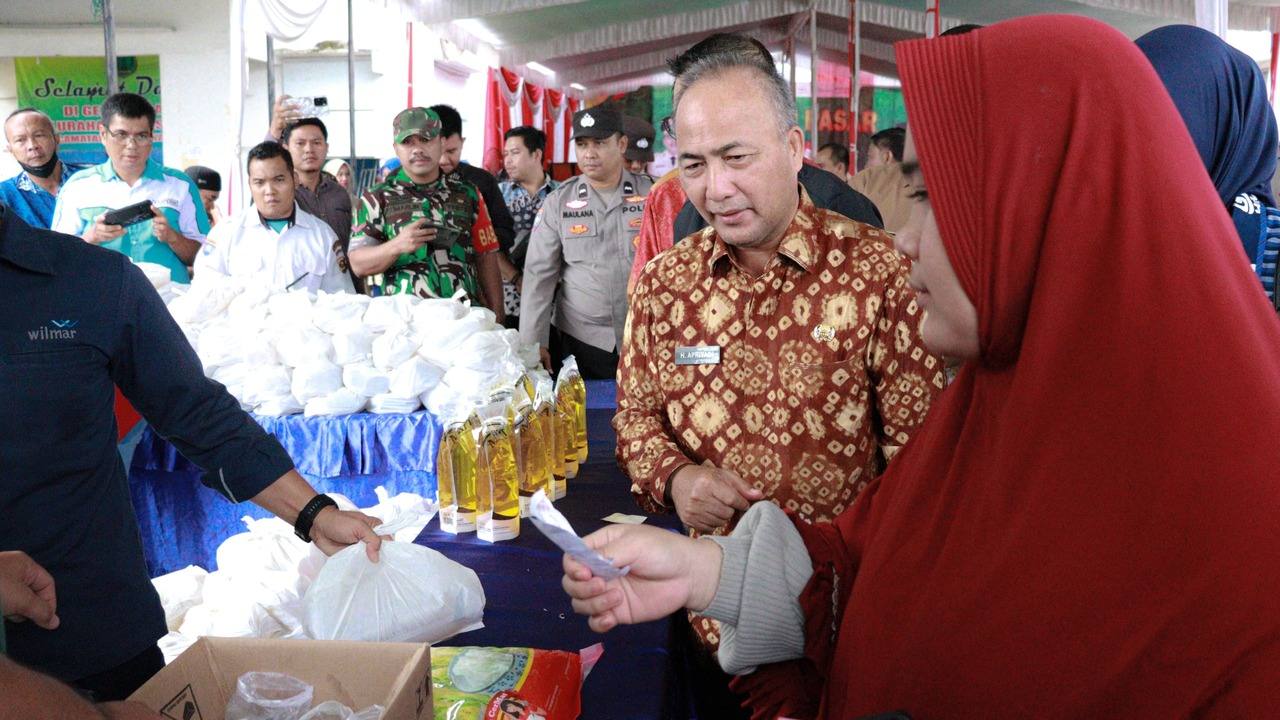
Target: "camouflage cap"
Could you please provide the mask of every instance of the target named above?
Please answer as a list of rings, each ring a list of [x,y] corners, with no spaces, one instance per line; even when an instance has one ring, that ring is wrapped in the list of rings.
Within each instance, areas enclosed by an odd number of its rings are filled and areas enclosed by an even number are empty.
[[[442,127],[441,121],[435,112],[429,109],[421,107],[411,107],[400,112],[393,120],[394,142],[403,143],[408,138],[414,135],[420,136],[427,140],[434,139],[440,135]]]
[[[653,146],[656,134],[654,125],[640,118],[625,114],[623,118],[624,132],[628,139],[628,144],[625,154],[625,159],[629,161],[652,162],[654,158]]]

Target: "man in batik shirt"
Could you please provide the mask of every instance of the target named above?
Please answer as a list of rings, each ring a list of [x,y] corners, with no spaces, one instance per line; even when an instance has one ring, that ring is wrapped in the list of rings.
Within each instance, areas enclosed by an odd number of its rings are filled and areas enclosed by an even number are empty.
[[[675,511],[693,534],[728,532],[751,503],[765,498],[812,521],[832,521],[877,476],[921,423],[935,394],[943,389],[943,362],[924,348],[917,329],[922,316],[908,283],[909,267],[883,231],[816,207],[796,180],[804,150],[790,91],[775,71],[756,63],[729,65],[714,56],[687,69],[675,101],[681,184],[709,225],[648,263],[635,283],[618,378],[617,451],[639,505],[652,512]],[[713,621],[695,616],[695,629],[713,650],[719,634]]]
[[[401,112],[393,122],[395,149],[402,167],[388,179],[365,192],[359,204],[350,243],[349,259],[352,270],[364,280],[366,292],[373,296],[410,293],[426,298],[452,296],[460,290],[474,302],[491,308],[500,323],[504,316],[501,282],[495,254],[499,246],[484,202],[473,185],[440,171],[440,121],[431,110],[414,107]]]
[[[551,178],[545,171],[544,155],[546,144],[545,132],[530,126],[519,126],[506,132],[504,136],[503,162],[508,178],[499,183],[502,196],[514,220],[514,240],[508,259],[500,258],[507,315],[507,326],[518,329],[522,276],[531,234],[537,214],[548,195],[559,187],[560,183]]]

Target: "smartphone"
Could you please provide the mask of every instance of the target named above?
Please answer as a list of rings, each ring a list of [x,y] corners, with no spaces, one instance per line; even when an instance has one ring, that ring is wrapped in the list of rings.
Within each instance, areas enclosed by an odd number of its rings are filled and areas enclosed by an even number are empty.
[[[317,96],[315,97],[305,97],[293,98],[289,101],[296,111],[299,117],[305,118],[318,117],[328,114],[328,101],[326,96]]]
[[[154,215],[151,208],[152,204],[150,201],[143,201],[121,208],[108,211],[103,218],[103,223],[109,225],[115,225],[126,227],[142,222],[153,219]]]

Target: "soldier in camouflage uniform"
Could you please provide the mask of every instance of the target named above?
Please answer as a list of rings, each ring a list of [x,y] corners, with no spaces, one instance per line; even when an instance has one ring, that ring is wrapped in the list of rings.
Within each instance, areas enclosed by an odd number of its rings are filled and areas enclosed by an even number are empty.
[[[430,109],[408,108],[393,120],[395,148],[403,166],[393,175],[364,193],[357,208],[349,255],[352,268],[364,281],[367,294],[374,296],[410,293],[426,298],[451,296],[460,289],[472,300],[492,308],[501,322],[503,311],[501,281],[494,253],[499,247],[486,206],[475,187],[453,176],[446,176],[438,169],[441,147],[439,119]]]

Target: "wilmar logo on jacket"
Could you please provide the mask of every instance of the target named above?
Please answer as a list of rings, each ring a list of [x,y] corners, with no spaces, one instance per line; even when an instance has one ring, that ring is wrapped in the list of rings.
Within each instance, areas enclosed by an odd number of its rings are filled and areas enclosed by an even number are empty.
[[[76,326],[78,325],[78,320],[50,320],[49,324],[27,332],[30,340],[54,340],[75,339],[77,334]]]

